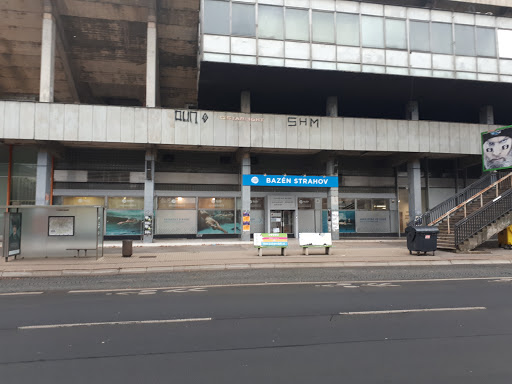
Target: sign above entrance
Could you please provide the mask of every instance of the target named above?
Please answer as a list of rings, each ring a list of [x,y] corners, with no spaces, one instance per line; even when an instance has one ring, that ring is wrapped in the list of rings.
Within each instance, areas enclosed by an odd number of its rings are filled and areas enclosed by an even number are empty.
[[[294,176],[272,175],[243,175],[243,186],[269,186],[292,187],[326,187],[330,188],[334,187],[338,187],[338,177],[334,176]]]

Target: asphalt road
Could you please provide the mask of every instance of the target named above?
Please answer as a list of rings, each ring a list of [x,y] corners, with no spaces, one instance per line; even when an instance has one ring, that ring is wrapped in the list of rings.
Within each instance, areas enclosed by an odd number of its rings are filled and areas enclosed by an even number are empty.
[[[0,382],[6,383],[342,383],[509,383],[512,376],[512,279],[508,277],[498,279],[486,277],[477,279],[335,282],[270,285],[214,286],[186,288],[112,289],[86,291],[50,290],[32,294],[0,294]]]

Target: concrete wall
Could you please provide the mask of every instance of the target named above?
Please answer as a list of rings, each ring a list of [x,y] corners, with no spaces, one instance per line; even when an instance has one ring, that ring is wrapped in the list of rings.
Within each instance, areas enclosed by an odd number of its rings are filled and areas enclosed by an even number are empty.
[[[487,125],[418,121],[278,115],[231,113],[191,110],[175,110],[148,108],[0,101],[0,111],[4,110],[4,114],[0,114],[0,139],[50,141],[84,143],[118,143],[195,146],[330,150],[342,150],[466,154],[480,154],[480,133],[492,127]]]

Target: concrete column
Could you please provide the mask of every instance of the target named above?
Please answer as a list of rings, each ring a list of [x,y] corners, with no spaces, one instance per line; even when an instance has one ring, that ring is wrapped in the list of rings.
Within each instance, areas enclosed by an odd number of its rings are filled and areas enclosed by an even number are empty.
[[[418,121],[419,119],[419,106],[417,101],[411,101],[407,103],[406,118],[407,120],[411,120]]]
[[[39,102],[54,102],[54,85],[55,63],[56,30],[55,21],[51,12],[43,13],[42,33],[41,56],[40,85],[40,91]]]
[[[331,117],[338,117],[338,99],[336,96],[332,96],[327,98],[326,107],[326,116]]]
[[[51,156],[47,150],[42,149],[38,151],[37,157],[36,176],[36,184],[35,205],[49,205],[50,203],[51,182],[52,162]]]
[[[150,14],[150,16],[147,25],[147,57],[146,80],[146,106],[152,108],[156,107],[158,96],[158,89],[157,85],[158,79],[157,42],[157,38],[156,17]]]
[[[154,186],[155,166],[156,150],[151,149],[146,151],[145,160],[145,172],[144,195],[144,215],[151,217],[151,226],[154,231]],[[143,239],[144,243],[152,243],[153,239],[153,233],[149,234],[144,234]]]
[[[250,91],[242,91],[241,94],[241,112],[244,113],[251,113],[251,96]]]
[[[242,205],[241,210],[242,215],[241,219],[243,220],[243,216],[244,210],[250,213],[251,203],[251,187],[242,185],[241,188],[242,195],[241,200]],[[247,175],[251,174],[251,166],[250,155],[249,153],[245,153],[242,158],[241,169],[241,175]],[[243,231],[243,224],[241,223],[242,230],[241,235],[241,241],[250,241],[250,231]]]
[[[327,204],[327,208],[331,214],[330,226],[329,224],[327,229],[331,232],[332,240],[339,240],[339,191],[338,187],[328,188]],[[327,176],[338,176],[338,164],[337,160],[333,159],[329,159],[327,162]]]
[[[430,189],[429,164],[429,159],[427,158],[425,158],[425,177],[426,197],[426,210],[430,210]]]
[[[422,211],[421,190],[421,175],[420,160],[412,160],[407,165],[408,178],[409,186],[409,221],[414,221],[415,217],[421,215]]]
[[[480,109],[480,124],[483,124],[494,125],[494,113],[493,106],[489,105],[485,106]]]

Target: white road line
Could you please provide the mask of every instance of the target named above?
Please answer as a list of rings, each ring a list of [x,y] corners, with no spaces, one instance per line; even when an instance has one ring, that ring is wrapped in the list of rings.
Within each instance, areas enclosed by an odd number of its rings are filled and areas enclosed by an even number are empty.
[[[372,311],[348,312],[340,312],[339,315],[369,315],[390,314],[414,313],[416,312],[435,312],[458,311],[467,311],[482,310],[486,310],[486,307],[457,307],[453,308],[437,308],[415,309],[392,310]]]
[[[242,287],[273,286],[313,285],[340,284],[357,284],[380,283],[403,283],[426,282],[441,282],[464,281],[496,280],[505,278],[503,277],[478,277],[476,278],[453,278],[431,279],[392,280],[380,280],[358,281],[331,281],[309,282],[294,282],[272,283],[251,283],[233,284],[213,285],[191,286],[158,287],[145,287],[136,289],[132,288],[106,289],[84,290],[74,290],[68,291],[68,294],[102,293],[109,292],[135,291],[154,290],[167,290],[180,289],[203,288],[219,288]]]
[[[28,295],[37,295],[45,293],[43,292],[15,292],[11,293],[0,293],[0,296],[11,296]]]
[[[188,319],[178,319],[156,320],[130,321],[99,322],[83,323],[57,324],[42,325],[24,326],[18,327],[18,330],[50,329],[61,328],[82,327],[101,326],[124,325],[136,325],[159,324],[177,323],[194,322],[211,321],[213,318],[192,318]]]

